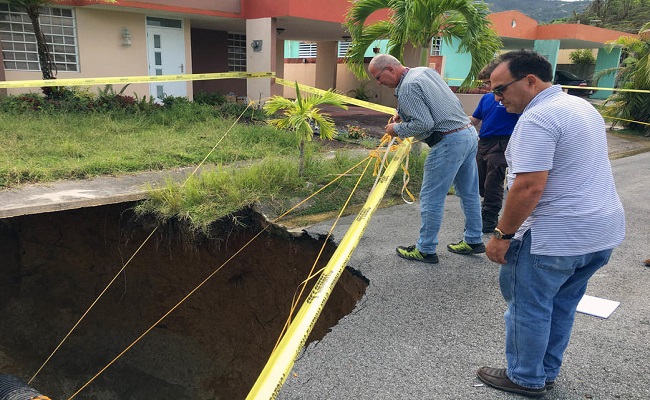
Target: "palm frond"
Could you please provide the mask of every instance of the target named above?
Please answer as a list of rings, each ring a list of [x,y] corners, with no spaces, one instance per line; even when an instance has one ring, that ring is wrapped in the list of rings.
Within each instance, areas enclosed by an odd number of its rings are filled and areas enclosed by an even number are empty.
[[[347,62],[349,69],[358,77],[363,77],[365,73],[363,66],[364,56],[367,50],[375,40],[388,37],[388,53],[403,61],[404,47],[409,43],[417,48],[429,48],[432,38],[440,36],[449,41],[452,36],[460,39],[459,51],[469,53],[473,59],[469,75],[462,85],[467,86],[475,79],[481,68],[491,61],[502,44],[501,39],[491,27],[487,17],[489,10],[485,4],[468,0],[360,0],[353,3],[346,17],[346,23],[351,34],[352,40]],[[390,20],[364,26],[366,20],[373,12],[385,8],[389,9]]]

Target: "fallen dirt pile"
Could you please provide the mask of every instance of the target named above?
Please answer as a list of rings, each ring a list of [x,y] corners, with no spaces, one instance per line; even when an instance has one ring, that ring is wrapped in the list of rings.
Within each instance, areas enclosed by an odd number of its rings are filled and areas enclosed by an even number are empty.
[[[300,284],[306,277],[324,240],[304,234],[292,234],[277,226],[272,226],[225,266],[74,398],[79,399],[239,399],[245,397],[264,365],[288,316],[291,302]],[[27,382],[157,225],[153,220],[136,218],[131,210],[134,204],[121,204],[0,220],[0,373],[12,374]],[[213,223],[210,237],[192,235],[182,223],[174,222],[160,226],[30,385],[53,399],[67,399],[117,356],[269,223],[264,216],[248,208],[232,219]],[[350,313],[365,292],[367,281],[348,268],[342,275],[309,340],[321,339],[339,319]],[[336,246],[329,241],[318,269],[325,265]]]

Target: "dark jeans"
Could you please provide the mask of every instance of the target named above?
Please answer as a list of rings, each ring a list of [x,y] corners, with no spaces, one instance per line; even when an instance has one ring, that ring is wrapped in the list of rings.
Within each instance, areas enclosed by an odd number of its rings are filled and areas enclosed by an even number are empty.
[[[479,178],[479,192],[481,197],[483,197],[482,210],[489,213],[498,214],[502,207],[505,173],[507,166],[504,153],[509,140],[509,136],[495,139],[479,139],[477,155],[477,162]]]

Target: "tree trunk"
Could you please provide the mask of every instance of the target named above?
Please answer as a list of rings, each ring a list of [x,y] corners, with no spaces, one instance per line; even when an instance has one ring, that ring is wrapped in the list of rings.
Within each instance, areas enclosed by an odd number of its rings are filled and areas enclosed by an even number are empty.
[[[44,35],[40,26],[39,15],[40,15],[38,6],[30,6],[25,9],[31,21],[36,39],[39,62],[43,78],[45,80],[53,79],[56,72],[56,67],[53,61]]]
[[[305,142],[302,138],[299,145],[299,153],[300,151],[299,160],[299,176],[302,177],[304,172],[304,163],[305,165],[304,158],[304,146]]]
[[[429,60],[430,48],[428,47],[423,47],[421,51],[421,54],[420,65],[428,67],[429,65]]]
[[[47,44],[45,36],[41,30],[39,18],[40,14],[38,6],[29,6],[25,8],[25,10],[31,20],[37,44],[37,48],[39,63],[43,79],[46,80],[56,79],[55,76],[57,71],[55,62],[54,64],[51,54]],[[63,92],[61,87],[51,87],[48,86],[40,88],[46,97],[51,98],[59,97]]]

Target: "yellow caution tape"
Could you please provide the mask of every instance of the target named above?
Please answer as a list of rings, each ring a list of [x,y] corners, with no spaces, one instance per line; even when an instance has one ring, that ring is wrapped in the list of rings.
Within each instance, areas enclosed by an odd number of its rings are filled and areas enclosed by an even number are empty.
[[[573,88],[578,89],[583,89],[588,90],[586,89],[597,90],[605,91],[624,92],[647,93],[650,93],[650,90],[635,89],[613,88],[603,87],[581,86],[576,86],[562,85],[561,84],[562,88],[573,89]]]
[[[615,117],[610,116],[606,115],[603,115],[603,118],[608,119],[618,120],[627,122],[640,124],[642,125],[646,125],[650,126],[650,123],[646,122],[632,120]]]
[[[339,94],[346,103],[360,106],[369,109],[376,111],[381,112],[392,115],[396,113],[395,109],[390,107],[357,99],[343,95],[344,94]],[[315,94],[322,95],[328,91],[319,89],[298,83],[299,90]],[[295,87],[296,82],[292,82],[281,78],[275,78],[275,82],[282,85],[291,87]]]
[[[94,85],[119,84],[182,81],[207,80],[219,79],[242,78],[271,78],[275,76],[273,72],[245,73],[247,72],[228,72],[224,73],[181,74],[173,75],[145,76],[111,77],[89,78],[56,79],[48,80],[33,80],[11,81],[0,82],[0,88],[46,87],[63,86],[81,86]]]
[[[318,280],[282,339],[270,357],[267,363],[247,397],[248,400],[269,399],[275,399],[289,374],[327,300],[362,236],[373,214],[377,208],[398,168],[405,156],[409,153],[411,146],[411,139],[406,139],[399,147],[395,155],[378,183],[377,187],[370,193],[363,207],[347,231]]]
[[[115,84],[185,81],[242,78],[271,78],[275,77],[275,73],[271,72],[260,72],[256,73],[238,72],[225,72],[223,73],[181,74],[171,75],[114,77],[86,78],[55,79],[49,80],[31,80],[9,81],[0,82],[0,89],[7,88],[40,87],[71,86],[81,86]],[[342,95],[347,103],[357,105],[377,111],[393,114],[395,109]],[[564,86],[562,88],[569,88],[625,92],[650,93],[650,90],[610,88],[604,87]],[[299,84],[301,90],[312,93],[321,94],[326,91]],[[276,78],[276,83],[293,87],[294,83],[280,78]],[[462,81],[465,79],[455,78],[445,78],[446,81]]]
[[[596,90],[608,91],[625,92],[646,93],[650,93],[650,90],[636,89],[611,88],[607,87],[579,86],[561,85],[564,89],[571,89]],[[464,81],[464,79],[458,78],[444,78],[445,81]]]

